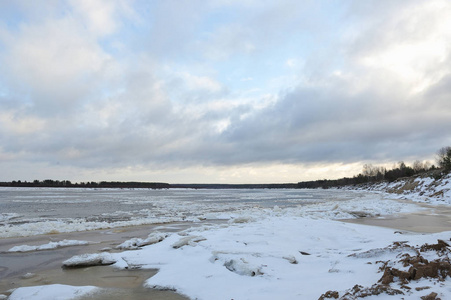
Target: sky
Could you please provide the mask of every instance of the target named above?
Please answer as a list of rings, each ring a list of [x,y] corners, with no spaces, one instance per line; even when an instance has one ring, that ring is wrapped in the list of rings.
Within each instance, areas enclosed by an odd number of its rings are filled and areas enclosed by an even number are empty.
[[[392,165],[402,160],[409,165],[415,160],[434,162],[434,155],[440,147],[451,146],[451,2],[444,0],[307,1],[291,0],[272,1],[252,0],[174,1],[76,0],[0,1],[0,181],[46,179],[79,181],[159,181],[173,183],[275,183],[351,177],[362,171],[363,164]]]

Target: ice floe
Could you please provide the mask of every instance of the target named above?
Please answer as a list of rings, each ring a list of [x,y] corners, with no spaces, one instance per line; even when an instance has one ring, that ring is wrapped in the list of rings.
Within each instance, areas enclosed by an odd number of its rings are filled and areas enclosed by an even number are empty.
[[[144,239],[140,238],[133,238],[124,242],[117,246],[116,247],[117,249],[128,250],[138,249],[141,247],[154,244],[162,241],[169,235],[164,233],[154,232],[156,233],[151,233],[148,237]]]
[[[50,250],[63,247],[86,245],[90,244],[92,242],[87,241],[73,240],[61,240],[63,241],[51,242],[47,243],[47,244],[31,246],[27,245],[23,245],[15,246],[9,249],[8,252],[28,252],[33,251]]]
[[[17,289],[10,295],[9,300],[31,300],[29,299],[38,300],[61,299],[73,299],[79,297],[86,296],[97,291],[99,288],[92,286],[73,286],[57,284],[51,284],[53,285],[48,285],[28,287],[22,287]]]
[[[75,256],[62,262],[62,266],[65,268],[77,268],[93,266],[108,265],[114,264],[117,260],[109,253],[101,252],[103,253],[88,254],[84,254]]]

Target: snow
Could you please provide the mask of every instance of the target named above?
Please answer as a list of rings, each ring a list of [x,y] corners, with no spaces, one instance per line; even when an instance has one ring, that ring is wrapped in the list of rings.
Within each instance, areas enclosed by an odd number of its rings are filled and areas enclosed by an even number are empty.
[[[124,242],[117,246],[116,247],[117,249],[128,250],[137,249],[144,246],[154,244],[160,242],[166,238],[167,234],[160,233],[158,232],[154,232],[149,235],[146,239],[137,238],[133,238]]]
[[[96,221],[79,218],[49,219],[25,220],[19,223],[9,223],[5,221],[0,232],[0,238],[41,235],[46,234],[87,231],[101,229],[185,221],[198,222],[203,220],[228,219],[234,222],[250,222],[268,215],[281,214],[314,218],[330,218],[339,219],[358,218],[363,211],[368,216],[386,215],[411,212],[421,209],[413,204],[402,204],[385,196],[352,191],[313,191],[314,195],[309,195],[304,191],[298,192],[301,196],[296,195],[290,196],[290,191],[279,190],[239,191],[219,190],[206,194],[203,190],[200,195],[193,191],[182,191],[187,193],[187,200],[180,201],[178,193],[174,198],[169,197],[153,198],[133,198],[127,201],[135,203],[146,202],[154,206],[153,210],[139,210],[131,219],[115,221],[115,214],[122,216],[128,215],[132,212],[123,211],[111,213]],[[292,201],[291,205],[275,205],[279,200],[285,203]],[[61,200],[69,204],[72,200]]]
[[[0,222],[3,222],[8,221],[15,218],[19,217],[19,214],[15,213],[0,213]]]
[[[8,252],[27,252],[34,251],[49,250],[64,247],[83,245],[87,245],[91,243],[87,241],[71,240],[61,240],[63,241],[51,242],[46,244],[33,246],[25,245],[15,246],[9,249]]]
[[[98,287],[88,286],[73,286],[57,284],[53,284],[51,285],[38,286],[30,287],[22,287],[17,289],[10,295],[9,300],[27,300],[31,299],[36,300],[61,300],[72,299],[83,296],[86,296],[98,290]]]
[[[153,219],[150,221],[145,219],[141,219],[129,221],[124,221],[112,223],[106,222],[92,222],[74,219],[70,220],[42,221],[34,223],[28,223],[17,225],[6,224],[2,227],[2,231],[0,233],[0,238],[11,237],[21,237],[48,234],[89,231],[92,230],[117,228],[120,227],[135,226],[181,221],[181,219],[167,217],[169,218]]]
[[[353,219],[364,216],[369,217],[392,215],[404,213],[408,213],[424,209],[412,203],[403,203],[390,199],[394,197],[384,195],[370,194],[364,195],[356,194],[356,198],[344,201],[330,201],[322,203],[313,204],[297,208],[278,209],[281,215],[287,213],[294,216],[300,216],[308,218],[323,219]]]
[[[379,283],[383,275],[382,268],[391,267],[407,271],[401,260],[407,254],[416,255],[420,246],[426,244],[436,244],[437,240],[450,241],[451,231],[431,234],[420,234],[379,227],[347,223],[339,219],[355,218],[361,215],[370,216],[393,215],[418,211],[420,207],[413,203],[401,203],[393,199],[395,194],[351,192],[349,198],[317,203],[313,201],[307,205],[279,207],[241,207],[234,210],[215,211],[197,206],[189,211],[197,218],[227,218],[229,222],[197,226],[178,233],[164,232],[153,232],[146,239],[132,238],[116,247],[125,251],[118,253],[98,253],[75,256],[63,262],[64,266],[78,267],[93,264],[109,264],[118,269],[159,269],[158,273],[144,282],[146,287],[173,290],[192,299],[317,299],[327,291],[336,291],[341,298],[347,293],[363,294]],[[365,299],[418,299],[435,291],[440,299],[451,299],[451,277],[442,281],[432,278],[422,278],[405,283],[410,289],[405,288],[398,279],[389,284],[391,289],[401,291],[405,295],[390,295],[386,293],[365,297]],[[51,299],[56,293],[68,299],[93,291],[93,287],[77,287],[54,285],[29,288],[17,288],[9,299]],[[450,259],[449,251],[441,256],[435,251],[421,253],[427,260]],[[449,203],[448,191],[444,191],[444,203]],[[420,186],[432,185],[426,179]],[[450,183],[442,183],[441,188],[446,189]]]
[[[108,265],[114,264],[117,260],[109,253],[101,252],[103,253],[88,254],[84,254],[75,256],[62,262],[62,266],[66,268],[75,268],[91,266]]]
[[[365,191],[381,192],[394,199],[405,199],[418,202],[428,203],[434,205],[451,205],[451,172],[441,178],[437,179],[425,176],[421,176],[414,178],[408,178],[402,179],[392,182],[385,182],[365,184],[358,187],[346,187],[345,190],[349,189],[357,191]]]
[[[221,225],[211,228],[189,229],[183,235],[173,234],[160,243],[145,247],[140,250],[113,254],[118,261],[114,266],[124,268],[131,265],[146,268],[158,268],[160,272],[146,281],[146,286],[155,288],[172,289],[193,299],[220,299],[240,299],[316,299],[329,290],[337,290],[342,294],[357,284],[369,287],[378,282],[382,275],[378,272],[381,265],[378,261],[393,260],[402,253],[413,253],[408,249],[390,249],[393,242],[407,242],[417,246],[426,243],[436,243],[438,239],[450,240],[451,232],[426,235],[409,233],[401,235],[390,229],[353,224],[329,220],[316,220],[298,217],[272,216],[256,222]],[[431,290],[405,292],[407,299],[415,299],[432,291],[439,292],[443,299],[451,296],[451,289],[446,287],[451,281],[447,280],[444,286],[428,282]],[[195,241],[176,248],[172,245],[188,239]],[[385,299],[379,297],[373,299]]]

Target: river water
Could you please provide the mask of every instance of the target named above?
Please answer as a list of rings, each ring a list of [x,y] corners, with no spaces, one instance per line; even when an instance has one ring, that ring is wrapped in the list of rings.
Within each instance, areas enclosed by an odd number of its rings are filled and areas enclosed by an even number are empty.
[[[214,226],[218,223],[238,220],[238,218],[263,218],[268,215],[295,216],[334,219],[342,219],[358,217],[375,217],[413,211],[417,209],[416,205],[384,198],[385,196],[361,192],[330,190],[273,189],[205,190],[183,189],[158,190],[138,189],[15,188],[0,188],[0,294],[12,288],[56,283],[74,285],[84,285],[89,284],[104,288],[105,292],[89,299],[183,299],[185,298],[170,291],[157,291],[143,288],[143,281],[153,275],[158,270],[121,271],[111,267],[103,267],[74,271],[61,270],[61,262],[75,255],[86,253],[98,253],[108,247],[112,251],[121,251],[114,248],[121,243],[134,237],[145,238],[150,232],[178,232],[193,226]],[[18,253],[8,251],[14,246],[27,245],[40,245],[63,240],[82,240],[91,241],[89,245],[74,246],[49,250]],[[112,289],[115,280],[122,284]],[[22,277],[28,273],[36,274],[29,278]]]
[[[330,191],[316,190],[270,189],[228,190],[204,190],[182,189],[159,190],[143,189],[91,189],[61,188],[0,188],[0,238],[7,237],[28,236],[42,234],[92,230],[97,229],[183,221],[197,221],[204,219],[229,218],[231,213],[251,209],[260,209],[278,207],[283,208],[325,202],[331,200],[345,200],[356,197],[355,193],[346,192],[334,193],[332,198]]]

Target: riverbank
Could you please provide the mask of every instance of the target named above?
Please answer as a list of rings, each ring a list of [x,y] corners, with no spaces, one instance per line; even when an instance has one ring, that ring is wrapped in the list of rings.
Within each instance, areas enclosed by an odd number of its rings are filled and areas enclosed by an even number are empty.
[[[408,257],[421,257],[426,264],[449,260],[449,246],[435,248],[441,241],[450,241],[451,231],[428,234],[329,220],[282,216],[272,216],[262,220],[217,227],[209,230],[193,229],[185,231],[183,235],[172,235],[160,243],[135,251],[130,251],[113,256],[119,269],[132,265],[149,268],[158,267],[160,272],[146,281],[147,287],[175,290],[193,299],[317,299],[331,291],[340,297],[351,294],[347,299],[358,299],[358,292],[353,289],[356,285],[377,299],[378,294],[383,300],[391,296],[396,300],[402,294],[405,299],[416,299],[435,293],[444,300],[451,296],[450,292],[446,286],[450,284],[449,277],[443,278],[433,273],[420,277],[407,277],[402,281],[397,279],[395,271],[391,281],[383,278],[386,270],[404,270],[402,259]]]
[[[124,251],[116,248],[116,247],[125,241],[135,238],[144,238],[151,232],[162,231],[170,233],[184,230],[201,225],[201,223],[183,222],[176,222],[172,223],[124,227],[105,230],[99,230],[21,237],[0,239],[0,294],[9,295],[14,288],[59,284],[73,286],[83,286],[90,285],[106,289],[97,295],[94,299],[124,299],[124,293],[127,299],[154,299],[181,300],[186,298],[171,291],[162,291],[144,288],[143,282],[157,273],[158,269],[140,270],[121,270],[111,267],[94,267],[71,270],[61,269],[61,262],[73,256],[88,253],[98,253],[102,252],[117,253]],[[65,247],[57,247],[45,250],[24,252],[20,251],[14,252],[8,250],[24,247],[24,245],[31,246],[47,245],[55,241],[87,241],[85,245],[73,245]],[[212,222],[219,223],[219,219]]]
[[[316,299],[327,294],[356,299],[358,292],[352,288],[359,286],[377,300],[376,291],[384,299],[391,297],[399,300],[399,295],[389,295],[395,290],[403,294],[404,299],[417,299],[435,292],[443,299],[451,296],[445,285],[450,283],[448,277],[443,280],[435,276],[408,279],[402,286],[397,280],[380,282],[387,268],[402,269],[400,260],[407,254],[418,255],[431,261],[439,259],[449,259],[448,246],[444,252],[432,251],[420,252],[424,245],[438,245],[438,240],[450,241],[451,232],[446,231],[449,219],[449,209],[444,206],[436,206],[391,199],[387,196],[361,192],[349,193],[346,198],[296,207],[255,208],[233,212],[228,221],[212,221],[208,223],[173,223],[149,227],[114,229],[70,234],[37,236],[0,245],[5,252],[15,246],[30,244],[28,239],[34,239],[34,245],[41,245],[53,240],[85,240],[95,242],[84,246],[72,246],[55,250],[35,251],[28,253],[16,253],[19,262],[10,264],[20,267],[21,257],[43,257],[66,250],[65,256],[54,260],[47,259],[37,263],[34,275],[23,276],[26,270],[18,268],[17,275],[24,287],[12,292],[11,300],[26,299],[32,293],[34,299],[50,299],[55,289],[65,300],[86,293],[85,299],[112,299],[111,295],[122,296],[126,293],[136,293],[138,298],[148,292],[170,291],[167,297],[187,297],[191,299]],[[107,254],[113,265],[71,270],[60,269],[62,261],[73,256],[82,261],[84,257],[76,256],[85,253],[96,253],[105,248],[111,248]],[[151,232],[159,232],[165,237],[162,241],[142,247],[138,246]],[[408,228],[412,224],[423,222],[428,217],[433,225]],[[45,265],[54,263],[57,267],[44,270]],[[79,271],[78,276],[61,278]],[[77,277],[90,278],[86,281],[76,281]],[[123,249],[114,249],[123,242]],[[332,198],[335,191],[327,191]],[[111,288],[116,280],[118,288]],[[54,287],[55,282],[63,285]]]
[[[386,193],[395,198],[402,199],[423,203],[427,203],[435,205],[451,205],[451,173],[439,177],[435,177],[431,174],[425,174],[401,179],[391,182],[386,181],[349,186],[342,187],[341,189],[344,190],[365,191]]]
[[[434,205],[422,204],[423,210],[415,212],[398,214],[394,216],[376,217],[369,217],[344,220],[347,222],[358,224],[383,227],[396,229],[403,231],[421,233],[437,233],[451,230],[451,207],[442,205]]]
[[[182,294],[194,299],[238,298],[243,299],[291,299],[295,298],[317,299],[328,291],[335,291],[341,296],[350,292],[355,285],[370,288],[384,275],[379,270],[382,261],[395,261],[404,254],[413,252],[412,248],[393,249],[393,245],[400,242],[413,247],[435,243],[439,240],[450,240],[451,231],[432,234],[417,233],[400,228],[393,229],[362,225],[339,221],[276,216],[257,221],[242,220],[244,223],[232,223],[207,227],[189,228],[184,224],[171,224],[168,231],[161,227],[157,229],[171,234],[162,242],[132,251],[112,251],[110,255],[118,261],[115,265],[66,270],[60,267],[37,271],[28,278],[21,278],[21,286],[41,286],[32,288],[37,300],[48,298],[55,283],[71,286],[95,286],[102,288],[86,295],[85,299],[121,299],[125,294],[131,299],[172,299],[186,299]],[[443,297],[448,295],[442,284],[448,284],[431,278],[425,278],[415,284],[409,283],[410,291],[404,290],[392,282],[391,287],[406,294],[406,299],[415,299],[437,291]],[[188,242],[176,250],[173,245],[188,237],[201,237],[198,242]],[[443,216],[434,214],[433,209],[419,214],[432,218],[437,217],[437,223],[443,225]],[[123,238],[137,236],[137,230],[124,230]],[[124,239],[116,240],[113,232],[110,247],[116,246]],[[77,253],[94,252],[91,244]],[[392,218],[379,218],[381,225]],[[89,239],[82,233],[76,233],[80,239]],[[129,265],[140,266],[135,270],[126,269]],[[415,285],[428,288],[416,292]],[[358,224],[367,218],[350,221]],[[18,293],[11,299],[22,299]],[[93,247],[106,246],[101,243]],[[150,232],[142,227],[143,233]],[[431,252],[428,257],[435,255]],[[85,232],[90,235],[95,233]]]

